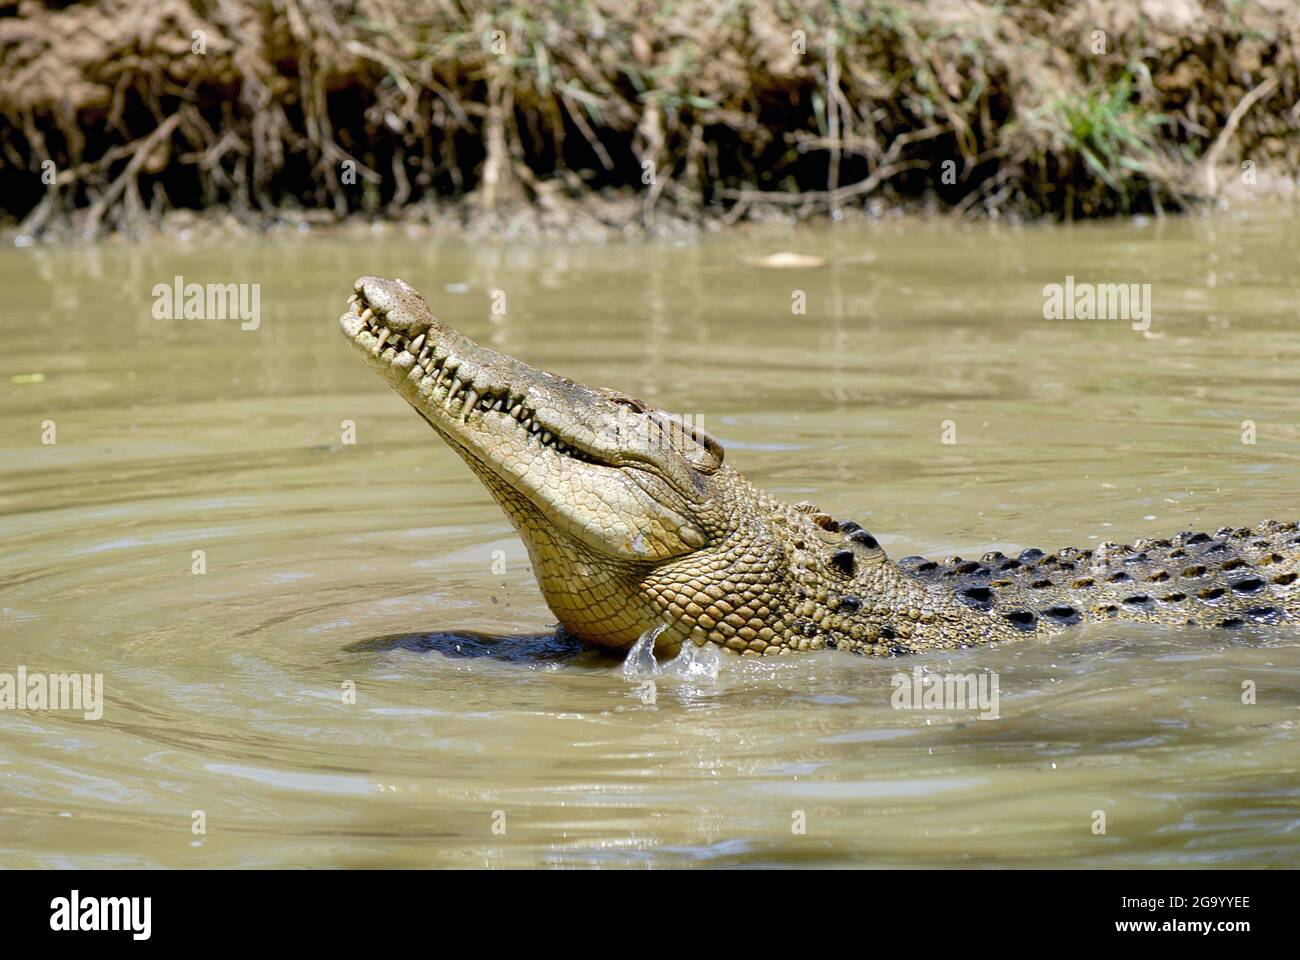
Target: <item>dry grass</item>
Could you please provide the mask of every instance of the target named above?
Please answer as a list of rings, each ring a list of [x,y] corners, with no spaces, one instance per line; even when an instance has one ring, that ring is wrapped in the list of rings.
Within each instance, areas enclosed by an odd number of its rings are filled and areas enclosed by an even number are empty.
[[[292,215],[335,220],[356,212],[399,217],[450,203],[466,216],[524,208],[543,212],[612,193],[635,199],[618,213],[651,228],[658,218],[736,220],[775,209],[798,216],[827,214],[872,200],[933,203],[963,212],[1068,218],[1183,207],[1218,188],[1217,165],[1246,158],[1295,174],[1300,168],[1297,56],[1300,16],[1290,4],[1149,0],[1141,4],[887,0],[838,4],[807,0],[463,3],[374,0],[328,3],[305,0],[104,0],[46,6],[24,1],[0,26],[0,194],[5,215],[29,233],[74,229],[84,236],[151,223],[174,208],[221,208],[253,222]]]

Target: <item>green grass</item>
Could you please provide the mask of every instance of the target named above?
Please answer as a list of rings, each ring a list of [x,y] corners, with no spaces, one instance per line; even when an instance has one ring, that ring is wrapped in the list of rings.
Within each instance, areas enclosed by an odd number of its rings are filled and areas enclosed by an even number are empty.
[[[1169,120],[1169,116],[1144,109],[1136,99],[1131,75],[1127,72],[1110,85],[1057,99],[1054,106],[1058,128],[1067,148],[1075,153],[1092,173],[1116,194],[1123,209],[1129,208],[1133,190],[1139,180],[1145,182],[1153,175],[1152,163],[1156,158],[1161,129]]]

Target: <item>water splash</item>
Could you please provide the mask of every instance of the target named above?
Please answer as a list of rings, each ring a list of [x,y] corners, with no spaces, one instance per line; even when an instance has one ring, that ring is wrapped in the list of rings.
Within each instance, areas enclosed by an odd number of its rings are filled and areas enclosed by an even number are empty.
[[[712,644],[698,645],[689,641],[683,643],[678,654],[671,660],[661,665],[655,657],[654,652],[656,641],[666,628],[667,624],[659,624],[642,633],[626,655],[622,668],[625,678],[640,680],[663,675],[685,680],[715,679],[719,674],[722,659],[720,651]]]
[[[654,655],[654,649],[656,640],[668,626],[662,623],[644,631],[630,649],[622,667],[624,676],[631,679],[643,679],[661,674],[662,670]]]
[[[716,679],[721,668],[722,654],[715,644],[710,643],[700,646],[689,640],[682,644],[679,654],[664,667],[665,673],[687,680]]]

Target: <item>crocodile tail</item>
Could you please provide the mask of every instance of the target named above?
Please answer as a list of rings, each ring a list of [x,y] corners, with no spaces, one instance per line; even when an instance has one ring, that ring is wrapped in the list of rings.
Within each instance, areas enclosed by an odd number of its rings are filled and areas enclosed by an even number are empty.
[[[941,563],[914,556],[899,563],[905,571],[926,580],[943,584],[964,604],[1001,615],[1026,632],[1083,622],[1119,619],[1166,624],[1232,628],[1300,621],[1300,523],[1265,521],[1252,528],[1222,528],[1212,534],[1187,531],[1165,539],[1141,539],[1130,545],[1105,543],[1091,550],[1067,547],[1052,553],[1030,548],[1014,558],[992,551],[976,561],[953,557]]]

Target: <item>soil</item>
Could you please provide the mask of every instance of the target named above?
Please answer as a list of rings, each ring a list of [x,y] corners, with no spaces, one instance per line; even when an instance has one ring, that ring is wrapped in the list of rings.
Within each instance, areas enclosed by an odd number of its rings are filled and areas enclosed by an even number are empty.
[[[838,6],[810,0],[521,2],[99,0],[93,3],[0,2],[0,223],[21,239],[57,239],[202,229],[305,230],[360,223],[467,234],[616,236],[688,232],[752,220],[885,215],[891,211],[950,211],[961,215],[1061,219],[1183,210],[1228,197],[1270,196],[1293,185],[1300,170],[1300,9],[1288,0],[1201,2],[1197,0],[982,2],[899,0]]]

